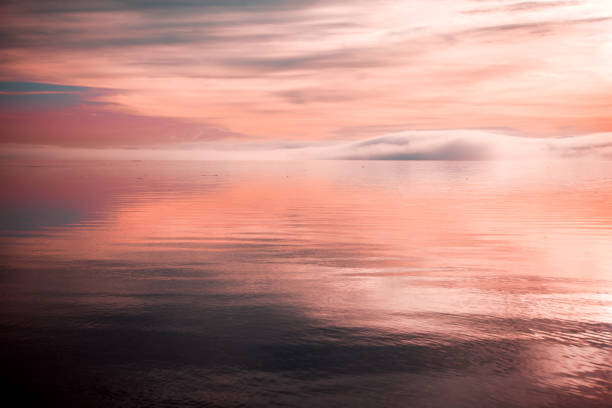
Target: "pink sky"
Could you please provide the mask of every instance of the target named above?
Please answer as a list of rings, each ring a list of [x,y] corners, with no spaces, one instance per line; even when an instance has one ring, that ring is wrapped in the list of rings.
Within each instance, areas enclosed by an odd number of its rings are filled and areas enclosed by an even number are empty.
[[[530,137],[573,136],[612,132],[612,3],[608,0],[541,1],[487,0],[369,1],[226,0],[160,2],[120,0],[106,2],[84,1],[60,5],[41,1],[5,2],[1,7],[0,47],[0,117],[5,126],[0,141],[14,145],[46,145],[76,148],[187,148],[195,143],[221,141],[241,146],[262,143],[277,147],[287,143],[348,142],[400,131],[481,130]],[[10,85],[29,82],[78,88],[52,89]]]

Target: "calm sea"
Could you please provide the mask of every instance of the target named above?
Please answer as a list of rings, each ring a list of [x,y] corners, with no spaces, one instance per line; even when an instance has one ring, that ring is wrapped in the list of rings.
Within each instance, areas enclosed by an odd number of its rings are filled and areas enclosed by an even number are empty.
[[[566,162],[418,162],[328,161],[296,162],[77,162],[0,162],[0,358],[3,395],[46,407],[182,407],[186,406],[253,407],[612,407],[612,162]]]

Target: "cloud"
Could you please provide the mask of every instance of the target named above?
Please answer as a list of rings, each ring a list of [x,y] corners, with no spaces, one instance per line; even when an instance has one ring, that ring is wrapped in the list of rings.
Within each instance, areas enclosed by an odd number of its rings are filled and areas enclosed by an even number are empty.
[[[241,134],[231,132],[203,123],[199,123],[171,118],[145,116],[119,111],[114,103],[106,102],[104,98],[117,94],[117,90],[45,83],[0,81],[0,120],[3,125],[3,131],[0,135],[0,143],[41,144],[50,141],[56,146],[91,147],[141,147],[145,145],[164,143],[180,143],[228,138],[241,138]]]
[[[0,107],[4,110],[17,110],[22,109],[26,111],[30,114],[32,110],[49,109],[54,109],[72,107],[85,103],[95,103],[94,99],[101,94],[108,92],[105,90],[97,90],[85,87],[31,82],[0,81]]]
[[[239,58],[228,59],[224,61],[229,67],[236,68],[246,68],[251,71],[271,71],[304,70],[345,69],[375,67],[385,65],[390,65],[389,61],[379,57],[376,53],[366,49],[344,49],[339,51],[318,53],[307,55],[272,57],[263,58],[259,57]]]
[[[469,30],[462,34],[488,35],[518,33],[528,33],[532,35],[546,35],[554,33],[556,31],[563,31],[576,26],[603,23],[612,20],[612,16],[578,19],[554,20],[529,23],[518,23],[487,26]]]
[[[331,90],[319,89],[296,89],[294,90],[290,90],[278,92],[278,96],[293,104],[299,105],[317,102],[339,102],[353,100],[360,97],[353,92],[345,91],[344,92]]]
[[[327,154],[329,158],[362,160],[483,160],[506,159],[523,159],[549,157],[585,157],[612,158],[612,133],[607,133],[560,138],[531,138],[474,130],[447,130],[445,131],[411,131],[394,133],[332,148],[327,152],[322,152],[323,157]]]
[[[358,141],[346,142],[251,142],[240,143],[217,141],[159,145],[155,148],[124,149],[118,148],[95,149],[46,146],[4,145],[4,157],[126,159],[179,160],[392,160],[433,160],[456,161],[476,160],[571,159],[612,159],[612,132],[578,136],[550,138],[530,138],[480,130],[467,130],[417,131],[397,132]]]
[[[385,1],[380,2],[323,0],[176,0],[42,1],[2,2],[0,10],[0,79],[70,85],[114,91],[91,98],[90,91],[68,91],[48,96],[2,97],[2,109],[51,105],[81,108],[81,104],[106,103],[98,109],[143,117],[151,117],[195,123],[261,139],[305,141],[323,140],[335,137],[353,139],[404,129],[474,129],[511,128],[526,136],[544,136],[597,133],[612,130],[609,108],[611,47],[607,28],[612,10],[607,0],[595,0],[564,8],[560,2],[438,0],[429,2]],[[100,132],[95,143],[87,143],[85,134],[81,145],[90,146],[108,140],[107,148],[129,146],[132,135],[122,144],[118,135],[106,139]],[[465,15],[464,11],[471,7],[511,7],[503,12]],[[58,144],[64,133],[59,131],[48,135],[48,145]],[[22,123],[26,128],[30,122],[46,123],[46,118],[31,116]],[[150,141],[152,146],[161,140],[156,135]],[[109,132],[116,133],[108,116]],[[445,153],[454,156],[459,146]]]
[[[505,12],[524,12],[535,11],[558,8],[559,7],[563,7],[580,5],[582,2],[574,0],[575,1],[529,1],[517,2],[509,4],[503,4],[499,6],[475,9],[471,9],[463,12],[467,14],[494,13]]]
[[[85,0],[70,2],[55,1],[27,0],[14,1],[9,0],[5,4],[29,13],[38,13],[42,14],[55,13],[94,13],[116,11],[132,11],[145,14],[150,13],[191,13],[204,11],[209,12],[245,11],[256,12],[263,12],[281,9],[292,9],[308,7],[319,2],[318,0],[107,0],[102,2],[97,0]]]
[[[31,82],[0,81],[0,93],[39,93],[52,92],[56,93],[75,92],[81,92],[90,89],[86,87],[55,84],[51,84]]]

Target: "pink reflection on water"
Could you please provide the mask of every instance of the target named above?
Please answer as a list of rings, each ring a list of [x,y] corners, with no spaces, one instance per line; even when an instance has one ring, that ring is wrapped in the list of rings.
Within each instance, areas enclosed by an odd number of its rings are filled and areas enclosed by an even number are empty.
[[[68,283],[75,291],[124,290],[180,290],[207,294],[206,282],[221,281],[214,291],[231,295],[271,293],[306,316],[329,325],[353,327],[390,336],[419,332],[424,338],[394,341],[451,343],[461,341],[506,340],[518,343],[533,341],[520,374],[548,387],[562,388],[579,395],[602,394],[608,391],[600,373],[610,368],[612,300],[612,180],[585,172],[562,174],[542,168],[520,169],[510,177],[505,164],[345,163],[304,163],[280,165],[244,163],[211,172],[196,165],[158,170],[151,166],[131,168],[132,181],[101,198],[109,207],[79,224],[49,228],[41,232],[2,239],[3,250],[15,267],[56,264],[72,265],[88,261],[113,263],[99,277],[76,272]],[[40,276],[22,285],[36,287],[57,285],[51,277]],[[148,275],[142,268],[161,266],[174,272]],[[118,183],[116,176],[105,180],[102,169],[94,179],[101,185]],[[113,299],[113,308],[129,307],[130,299]],[[139,178],[142,173],[150,180],[144,187]],[[75,198],[81,182],[73,183]],[[56,191],[66,197],[66,185]]]

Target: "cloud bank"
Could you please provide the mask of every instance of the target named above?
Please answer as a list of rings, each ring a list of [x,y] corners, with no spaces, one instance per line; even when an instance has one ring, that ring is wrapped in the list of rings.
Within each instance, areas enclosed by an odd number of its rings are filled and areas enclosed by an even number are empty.
[[[220,141],[177,145],[159,145],[155,148],[136,149],[122,148],[95,149],[32,145],[7,145],[2,149],[4,158],[118,159],[185,160],[447,160],[451,161],[472,160],[511,160],[534,159],[612,159],[612,132],[568,137],[546,138],[529,138],[479,130],[445,130],[441,131],[403,131],[357,141],[341,142],[270,142],[252,143]]]
[[[585,157],[612,158],[612,133],[603,133],[579,136],[556,138],[530,138],[473,130],[447,131],[408,131],[389,134],[333,148],[329,153],[329,158],[365,160],[483,160],[558,157],[570,158]]]

